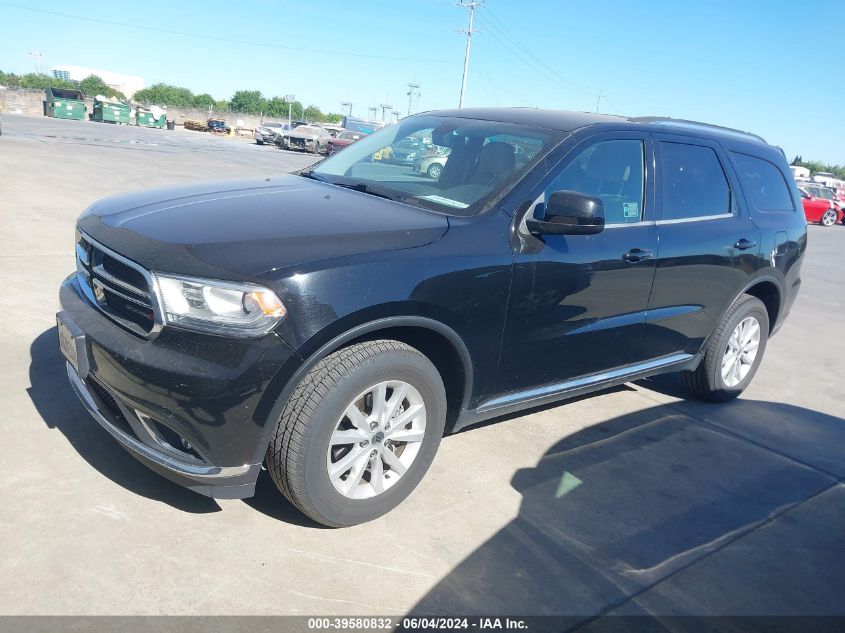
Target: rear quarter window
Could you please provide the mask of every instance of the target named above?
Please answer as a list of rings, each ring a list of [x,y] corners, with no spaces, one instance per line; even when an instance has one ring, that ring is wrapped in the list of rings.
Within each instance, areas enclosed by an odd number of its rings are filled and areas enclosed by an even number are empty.
[[[781,171],[772,163],[766,160],[740,153],[732,152],[733,159],[736,165],[743,188],[754,206],[759,210],[765,212],[793,212],[795,209],[790,189]]]

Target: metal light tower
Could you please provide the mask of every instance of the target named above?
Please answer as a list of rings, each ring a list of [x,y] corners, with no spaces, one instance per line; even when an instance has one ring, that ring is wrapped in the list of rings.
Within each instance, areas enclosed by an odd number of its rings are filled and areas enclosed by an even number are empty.
[[[375,106],[371,106],[368,108],[369,120],[373,121],[376,119],[377,113],[377,109],[379,109]]]
[[[420,85],[417,83],[409,83],[408,86],[409,89],[407,93],[408,99],[408,116],[410,116],[412,112],[413,104],[414,99],[419,99],[420,93]]]
[[[295,101],[295,95],[285,95],[284,99],[288,104],[288,108],[289,112],[288,117],[288,131],[292,130],[291,129],[292,121],[292,102]]]
[[[43,67],[41,61],[43,58],[43,54],[37,51],[31,50],[26,54],[34,61],[35,69],[37,74],[44,74]]]
[[[461,0],[457,3],[460,7],[469,9],[469,20],[467,30],[461,30],[461,32],[465,32],[467,37],[462,82],[459,101],[459,108],[463,106],[464,97],[466,89],[472,35],[474,31],[473,26],[475,9],[484,4],[484,0]]]
[[[391,105],[389,104],[380,104],[379,108],[380,107],[382,111],[382,116],[381,120],[386,122],[387,118],[387,112],[392,110],[393,109]]]

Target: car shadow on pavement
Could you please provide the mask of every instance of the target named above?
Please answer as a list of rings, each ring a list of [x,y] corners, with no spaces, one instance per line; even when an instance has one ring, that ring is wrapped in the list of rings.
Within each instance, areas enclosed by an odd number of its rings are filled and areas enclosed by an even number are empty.
[[[31,387],[27,391],[39,414],[49,428],[59,430],[83,459],[105,476],[136,494],[168,504],[178,509],[194,513],[206,513],[220,511],[220,506],[212,499],[190,491],[154,473],[131,457],[88,413],[78,399],[68,381],[64,361],[58,349],[56,327],[44,332],[35,339],[30,348],[31,360],[29,374]]]
[[[258,478],[254,496],[243,500],[247,505],[273,519],[301,527],[317,529],[331,530],[335,528],[330,528],[310,519],[288,501],[276,487],[268,472],[262,470]]]
[[[518,516],[451,570],[410,610],[413,615],[553,615],[570,617],[548,624],[552,631],[578,624],[599,625],[604,614],[650,615],[845,615],[840,589],[845,585],[845,512],[844,459],[845,419],[785,404],[741,399],[724,405],[674,403],[647,408],[584,429],[555,443],[534,467],[515,472],[511,484],[523,495]]]

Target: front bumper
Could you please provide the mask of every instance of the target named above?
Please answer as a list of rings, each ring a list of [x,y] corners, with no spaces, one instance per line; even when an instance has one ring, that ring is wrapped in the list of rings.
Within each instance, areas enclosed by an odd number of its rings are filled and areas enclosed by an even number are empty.
[[[168,479],[204,495],[220,498],[241,498],[252,496],[269,434],[266,399],[275,400],[267,388],[282,367],[297,360],[293,351],[273,333],[257,339],[230,339],[165,328],[155,340],[145,340],[121,328],[87,302],[74,275],[69,276],[60,288],[61,316],[85,336],[80,347],[85,362],[78,363],[82,377],[68,363],[68,377],[75,392],[94,419],[137,459]]]

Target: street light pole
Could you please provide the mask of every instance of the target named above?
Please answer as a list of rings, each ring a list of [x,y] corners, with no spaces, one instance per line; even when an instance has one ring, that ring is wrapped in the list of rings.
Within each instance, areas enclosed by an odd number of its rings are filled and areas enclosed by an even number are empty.
[[[467,83],[468,68],[470,56],[471,40],[473,29],[474,13],[477,7],[483,4],[483,0],[461,0],[457,5],[469,9],[469,18],[468,27],[465,32],[467,36],[462,82],[459,100],[459,109],[463,106],[464,97]]]
[[[288,116],[288,132],[290,132],[292,123],[292,103],[295,99],[295,95],[286,95],[285,100],[288,104],[289,115]]]

